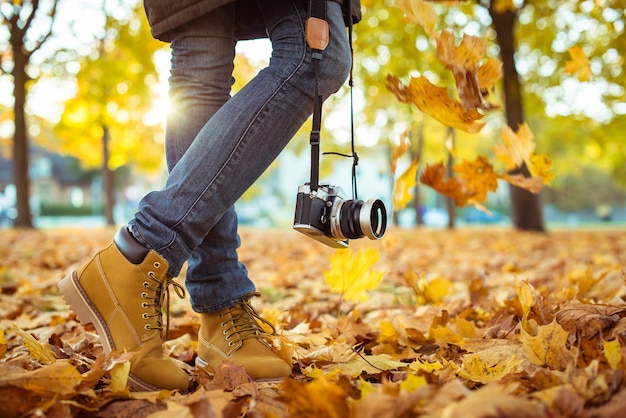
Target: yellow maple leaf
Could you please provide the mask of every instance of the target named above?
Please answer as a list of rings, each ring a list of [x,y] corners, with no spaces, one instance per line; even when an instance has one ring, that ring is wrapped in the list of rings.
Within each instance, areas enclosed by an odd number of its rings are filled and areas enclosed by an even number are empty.
[[[433,85],[425,76],[411,77],[409,85],[405,86],[396,76],[389,75],[387,79],[387,88],[402,102],[415,104],[420,111],[427,114],[447,126],[459,129],[469,133],[475,133],[481,130],[485,123],[476,122],[482,119],[485,116],[475,109],[466,109],[458,100],[454,100],[449,97],[447,89]]]
[[[604,354],[611,369],[616,370],[618,369],[622,361],[621,346],[620,342],[618,338],[610,341],[603,341]]]
[[[540,177],[544,184],[549,184],[554,177],[554,173],[549,171],[552,166],[552,162],[550,158],[545,154],[535,154],[533,153],[530,158],[530,164],[532,168],[532,172],[534,172],[536,176]]]
[[[413,193],[412,192],[417,182],[418,159],[414,158],[409,167],[405,170],[403,174],[398,177],[394,183],[393,192],[393,200],[394,210],[398,211],[402,209],[410,202],[413,197]]]
[[[490,359],[487,355],[473,354],[464,357],[462,366],[458,373],[458,375],[473,382],[487,383],[499,380],[512,373],[518,372],[522,369],[521,365],[522,361],[513,355],[505,361],[501,359]]]
[[[400,388],[408,392],[412,392],[418,389],[418,388],[427,384],[426,378],[422,375],[418,375],[413,373],[408,373],[406,379],[401,382]]]
[[[515,133],[507,124],[503,127],[500,136],[505,145],[499,144],[494,144],[493,148],[498,160],[504,162],[507,170],[512,170],[521,166],[525,161],[530,172],[531,168],[531,156],[534,152],[535,148],[535,144],[533,140],[534,136],[527,124],[523,122]],[[531,171],[533,175],[535,174]]]
[[[522,343],[526,357],[534,364],[541,366],[547,366],[561,371],[573,357],[566,347],[568,337],[569,333],[563,329],[556,319],[549,324],[537,327],[537,335],[534,336],[522,329],[520,333],[519,338]]]
[[[378,249],[374,248],[366,248],[360,249],[355,255],[349,248],[336,251],[330,258],[331,270],[324,272],[324,277],[326,282],[333,291],[342,294],[343,298],[355,302],[360,302],[368,299],[367,291],[375,288],[382,279],[384,273],[373,269],[374,264],[378,261],[379,256]]]
[[[582,82],[590,80],[591,76],[591,70],[589,61],[586,55],[582,49],[578,46],[574,46],[568,50],[572,60],[566,62],[566,66],[565,71],[569,74],[573,75],[578,73],[578,80]]]
[[[438,17],[432,5],[422,0],[397,0],[396,3],[399,8],[404,12],[408,19],[422,27],[426,32],[432,36],[435,34],[435,27],[438,21]]]

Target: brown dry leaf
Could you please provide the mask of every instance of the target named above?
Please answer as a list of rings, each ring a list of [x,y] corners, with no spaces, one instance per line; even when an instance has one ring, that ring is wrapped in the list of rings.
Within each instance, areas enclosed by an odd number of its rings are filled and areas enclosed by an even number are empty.
[[[17,368],[4,365],[0,370],[0,387],[12,386],[24,389],[44,397],[75,395],[75,389],[82,380],[82,376],[73,365],[65,361],[58,361],[36,370],[24,370]]]
[[[531,399],[525,399],[514,395],[515,389],[504,385],[496,384],[489,384],[473,392],[463,399],[457,402],[451,403],[442,411],[441,418],[453,418],[457,417],[470,418],[503,417],[534,418],[549,417],[543,405],[540,403]]]
[[[387,79],[387,88],[402,102],[415,104],[419,110],[427,114],[447,126],[462,130],[471,133],[476,133],[481,130],[485,123],[478,122],[485,116],[475,109],[465,109],[459,101],[453,100],[449,97],[447,89],[433,85],[425,76],[411,77],[408,86],[404,85],[396,76],[389,75]]]
[[[481,62],[486,52],[485,39],[464,34],[461,42],[457,47],[454,34],[450,31],[444,30],[437,38],[437,56],[447,69],[452,71],[456,84],[458,94],[464,110],[474,110],[478,109],[489,110],[497,107],[484,101],[483,93],[492,88],[499,74],[495,70],[499,70],[497,60],[493,59],[487,62],[488,67],[480,72]],[[485,82],[485,85],[480,85],[481,81]]]
[[[605,335],[609,333],[611,328],[619,322],[621,318],[626,317],[626,309],[618,307],[603,305],[596,305],[577,303],[572,303],[564,307],[556,314],[556,321],[567,331],[585,338],[592,338],[598,334]]]

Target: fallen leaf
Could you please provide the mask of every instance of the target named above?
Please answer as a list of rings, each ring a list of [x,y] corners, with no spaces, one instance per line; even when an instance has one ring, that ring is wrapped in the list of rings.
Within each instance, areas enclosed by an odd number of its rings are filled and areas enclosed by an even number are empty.
[[[529,334],[522,329],[519,338],[523,345],[527,358],[534,364],[541,366],[547,366],[558,370],[563,369],[574,358],[566,348],[567,340],[569,333],[563,329],[555,319],[549,325],[538,326],[538,333],[534,336]]]

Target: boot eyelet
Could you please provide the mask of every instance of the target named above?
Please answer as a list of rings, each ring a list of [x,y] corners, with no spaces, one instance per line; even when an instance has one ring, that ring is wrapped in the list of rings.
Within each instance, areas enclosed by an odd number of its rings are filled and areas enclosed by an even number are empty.
[[[160,268],[160,264],[157,260],[157,262],[153,262],[155,263],[153,264],[156,269],[159,269]]]
[[[144,319],[148,319],[148,314],[144,312],[142,315],[143,320]]]
[[[225,339],[226,340],[228,341],[229,339],[230,341],[231,335],[227,335]]]
[[[228,330],[225,329],[223,332],[223,335],[228,335]]]
[[[143,327],[147,330],[151,330],[151,326],[148,324],[147,324]]]
[[[145,308],[149,307],[148,306],[147,302],[142,302],[141,307],[145,309]]]
[[[232,347],[236,344],[233,342],[229,342],[228,345],[230,347]]]
[[[144,288],[148,288],[149,284],[148,282],[143,282],[143,286]]]
[[[155,273],[153,271],[149,271],[148,274],[149,277],[151,278],[155,278]]]
[[[220,325],[221,327],[225,327],[226,325],[225,321],[224,323],[223,321]]]
[[[148,296],[147,292],[142,292],[141,297],[145,299],[145,298],[149,297]]]

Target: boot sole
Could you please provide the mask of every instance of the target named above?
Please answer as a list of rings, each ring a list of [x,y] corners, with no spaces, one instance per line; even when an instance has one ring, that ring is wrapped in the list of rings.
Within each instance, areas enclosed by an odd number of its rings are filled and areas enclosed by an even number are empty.
[[[105,354],[109,355],[115,348],[109,328],[99,312],[92,303],[78,280],[76,270],[59,282],[58,286],[63,298],[76,315],[77,320],[85,325],[90,323],[94,325],[102,343]],[[128,381],[128,385],[135,391],[160,391],[162,388],[149,384],[133,374],[129,372]]]

